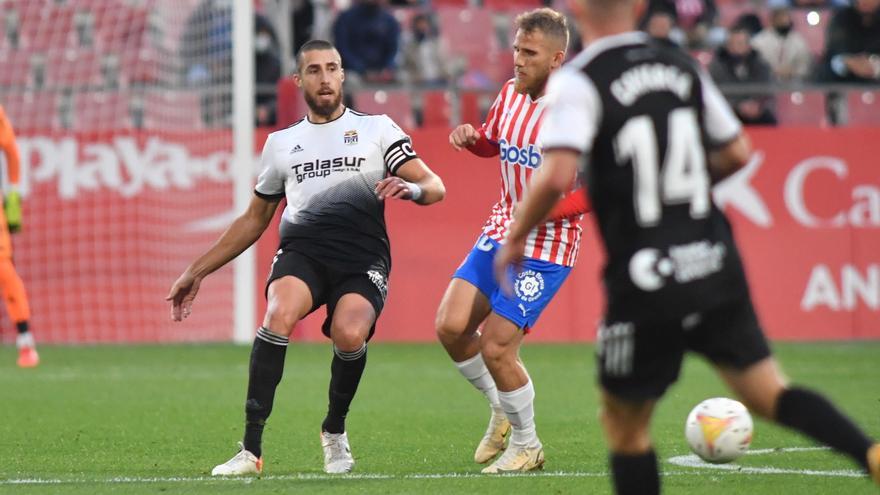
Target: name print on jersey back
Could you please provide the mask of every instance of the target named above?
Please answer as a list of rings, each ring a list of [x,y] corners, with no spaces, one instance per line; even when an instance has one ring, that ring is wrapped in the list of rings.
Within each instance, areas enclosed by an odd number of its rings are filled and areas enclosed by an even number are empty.
[[[330,159],[323,159],[317,158],[312,161],[294,164],[291,167],[295,180],[300,183],[307,179],[328,177],[331,173],[338,172],[359,172],[362,166],[365,161],[365,157],[346,156]]]

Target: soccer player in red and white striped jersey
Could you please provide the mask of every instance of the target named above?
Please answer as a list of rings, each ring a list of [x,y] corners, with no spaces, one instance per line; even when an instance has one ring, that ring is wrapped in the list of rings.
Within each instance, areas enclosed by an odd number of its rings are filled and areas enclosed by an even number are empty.
[[[479,130],[468,124],[461,125],[450,134],[450,144],[457,150],[467,149],[480,157],[498,157],[500,163],[501,195],[472,250],[454,275],[438,309],[436,328],[440,340],[464,377],[488,398],[492,412],[488,428],[475,453],[475,462],[487,463],[505,448],[505,436],[511,431],[509,444],[504,453],[482,472],[487,473],[533,470],[542,467],[544,460],[542,445],[536,434],[533,409],[534,387],[518,356],[521,341],[564,281],[576,260],[581,233],[578,223],[586,207],[585,194],[569,194],[544,223],[531,231],[524,253],[525,260],[519,272],[510,274],[513,293],[507,294],[493,278],[492,263],[496,252],[505,241],[514,211],[543,160],[538,135],[545,109],[544,92],[550,74],[563,63],[568,42],[568,28],[564,15],[543,7],[523,14],[516,19],[517,30],[514,45],[515,77],[505,84],[492,107],[485,123]]]

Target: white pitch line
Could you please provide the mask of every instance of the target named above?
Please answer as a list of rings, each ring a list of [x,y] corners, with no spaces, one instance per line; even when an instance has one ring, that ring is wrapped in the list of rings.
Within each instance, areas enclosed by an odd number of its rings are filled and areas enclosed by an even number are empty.
[[[705,462],[696,455],[692,454],[672,457],[666,461],[672,464],[683,467],[707,469],[748,474],[793,474],[813,476],[846,477],[866,477],[864,473],[854,470],[816,470],[768,467],[759,467],[743,466],[731,463],[725,464],[713,464]],[[748,451],[746,455],[759,455],[789,452],[805,452],[831,450],[826,447],[793,447],[789,448],[769,449],[759,449]]]
[[[543,471],[530,473],[512,473],[501,475],[486,475],[474,472],[456,473],[422,473],[406,474],[358,473],[339,475],[332,475],[320,473],[304,473],[285,475],[270,475],[259,478],[251,477],[218,477],[204,476],[182,477],[122,477],[86,479],[82,478],[58,479],[25,478],[0,480],[0,485],[47,485],[109,483],[113,484],[164,483],[224,482],[251,483],[258,480],[275,481],[342,480],[398,480],[499,478],[497,477],[540,478],[595,478],[608,476],[608,472],[556,471]],[[666,462],[682,467],[708,469],[716,470],[715,475],[762,474],[791,474],[838,477],[864,477],[862,472],[851,470],[806,470],[765,467],[746,467],[733,464],[712,464],[706,463],[694,455],[684,455],[670,458]],[[777,449],[758,449],[747,452],[748,455],[760,455],[787,452],[803,452],[829,449],[822,447],[793,447]],[[695,471],[664,471],[661,476],[693,476]]]
[[[286,475],[270,475],[259,478],[253,477],[215,477],[205,476],[183,477],[123,477],[86,479],[82,478],[54,479],[29,478],[0,480],[0,486],[7,485],[47,485],[101,483],[119,484],[154,483],[230,482],[249,483],[262,480],[270,481],[341,480],[413,480],[436,479],[477,479],[508,478],[512,477],[519,478],[596,478],[608,476],[608,472],[583,472],[547,471],[534,473],[511,473],[500,475],[486,475],[479,473],[422,473],[397,475],[374,473],[334,475],[315,473],[306,473]],[[662,473],[665,476],[694,475],[693,471],[669,471]]]

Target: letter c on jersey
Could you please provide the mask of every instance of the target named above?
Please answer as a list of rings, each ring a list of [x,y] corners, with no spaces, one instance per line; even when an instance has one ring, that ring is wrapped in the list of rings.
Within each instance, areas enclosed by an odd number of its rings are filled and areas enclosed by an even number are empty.
[[[629,271],[631,279],[636,286],[645,291],[654,291],[662,288],[665,284],[664,280],[658,273],[656,269],[657,264],[660,258],[660,251],[650,248],[645,248],[635,253],[631,259],[629,265]]]

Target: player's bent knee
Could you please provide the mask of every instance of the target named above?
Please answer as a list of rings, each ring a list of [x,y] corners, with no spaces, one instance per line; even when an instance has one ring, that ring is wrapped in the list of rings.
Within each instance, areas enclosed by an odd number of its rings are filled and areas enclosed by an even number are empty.
[[[370,324],[349,322],[341,324],[334,324],[331,328],[331,338],[336,348],[344,352],[352,352],[361,348],[364,344],[369,333]]]
[[[300,318],[300,312],[296,307],[278,302],[274,302],[270,301],[264,321],[264,326],[273,332],[280,335],[287,336],[291,333],[293,328]]]
[[[486,364],[501,362],[505,360],[509,353],[509,349],[503,345],[484,338],[480,343],[480,351]]]
[[[435,319],[435,331],[439,340],[442,342],[447,342],[454,341],[462,337],[465,332],[465,326],[456,321],[448,315],[448,313],[444,311],[439,311]]]

